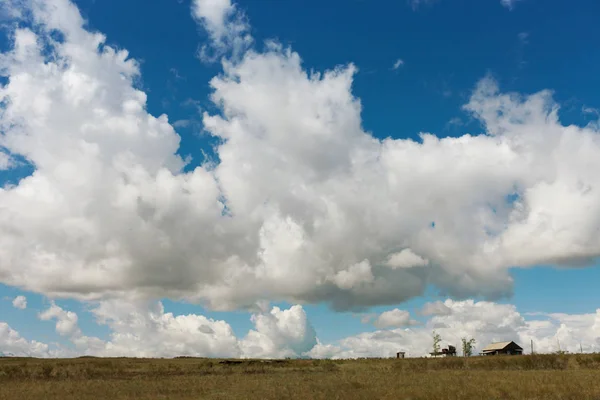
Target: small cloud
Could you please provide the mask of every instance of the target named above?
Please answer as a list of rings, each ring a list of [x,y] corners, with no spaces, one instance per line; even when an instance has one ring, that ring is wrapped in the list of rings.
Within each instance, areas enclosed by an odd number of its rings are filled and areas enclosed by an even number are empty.
[[[389,328],[395,328],[416,325],[419,323],[417,321],[410,319],[410,314],[408,311],[402,310],[396,308],[392,310],[384,312],[377,317],[373,324],[376,327],[380,329]]]
[[[599,110],[595,108],[583,106],[582,109],[582,113],[587,114],[592,114],[598,116],[600,116],[600,110]]]
[[[200,102],[201,101],[190,98],[188,98],[182,102],[181,105],[185,107],[194,108],[196,109],[199,114],[201,114],[203,110]]]
[[[415,12],[420,6],[425,5],[430,5],[436,2],[438,0],[408,0],[408,3]]]
[[[453,96],[454,92],[452,89],[451,85],[448,80],[451,76],[446,77],[440,77],[437,79],[431,80],[427,80],[422,82],[425,88],[432,91],[438,95],[442,95],[444,98],[449,98]]]
[[[446,123],[446,129],[448,129],[463,126],[464,124],[463,120],[459,117],[455,117],[451,119]]]
[[[230,0],[192,0],[191,5],[192,16],[201,27],[208,33],[209,39],[209,43],[201,47],[198,54],[199,58],[204,62],[215,62],[223,55],[229,52],[233,55],[233,58],[237,58],[247,50],[252,44],[254,40],[249,33],[250,27],[247,19],[243,12]]]
[[[518,37],[519,41],[523,44],[528,44],[529,42],[529,33],[527,32],[520,32],[518,35]]]
[[[517,34],[518,40],[518,44],[516,49],[517,55],[517,65],[519,69],[525,68],[528,63],[524,58],[524,48],[529,44],[529,40],[530,34],[527,32],[521,32]]]
[[[181,119],[183,120],[178,120],[173,123],[172,126],[176,128],[185,128],[190,126],[191,125],[191,121],[188,119]]]
[[[398,69],[406,63],[401,59],[398,59],[393,65],[393,70],[397,70]]]
[[[361,323],[366,324],[370,323],[376,316],[377,318],[377,314],[371,313],[367,313],[369,314],[364,314],[360,315],[360,317]]]
[[[369,75],[373,74],[377,72],[377,69],[362,69],[358,71],[363,75]]]
[[[38,318],[43,321],[56,320],[56,332],[62,336],[72,336],[76,337],[81,336],[81,332],[78,326],[78,317],[76,313],[62,309],[61,307],[52,302],[50,308],[38,314]]]
[[[170,72],[176,80],[185,80],[185,77],[182,76],[176,68],[172,68],[171,67]]]
[[[549,314],[544,312],[523,312],[522,315],[527,316],[549,316]]]
[[[512,10],[517,2],[521,0],[501,0],[500,2],[502,6],[506,7],[507,9]]]
[[[430,262],[428,260],[416,254],[410,249],[406,248],[399,252],[390,255],[385,265],[392,269],[402,269],[427,266]]]
[[[17,296],[12,302],[13,307],[23,310],[24,309],[27,307],[27,300],[25,296]]]
[[[361,286],[374,280],[374,275],[373,277],[371,266],[368,260],[365,260],[361,262],[353,265],[348,268],[348,269],[337,272],[330,280],[343,290],[350,290]]]
[[[17,167],[19,164],[11,155],[4,151],[3,152],[1,147],[0,150],[0,171],[3,170],[8,170]]]
[[[444,316],[452,314],[452,309],[442,302],[440,301],[435,302],[430,302],[425,304],[420,312],[423,316]]]

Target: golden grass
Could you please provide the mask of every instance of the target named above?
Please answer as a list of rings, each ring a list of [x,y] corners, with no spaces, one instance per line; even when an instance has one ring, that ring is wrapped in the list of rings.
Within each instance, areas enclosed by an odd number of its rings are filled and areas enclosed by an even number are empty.
[[[23,358],[0,358],[0,399],[65,399],[293,399],[478,399],[523,399],[600,400],[600,354],[585,355],[552,355],[483,357],[443,359],[372,359],[335,361],[325,360],[283,360],[267,361],[247,360],[238,363],[224,364],[218,360],[195,358],[165,359],[86,358],[47,360]]]

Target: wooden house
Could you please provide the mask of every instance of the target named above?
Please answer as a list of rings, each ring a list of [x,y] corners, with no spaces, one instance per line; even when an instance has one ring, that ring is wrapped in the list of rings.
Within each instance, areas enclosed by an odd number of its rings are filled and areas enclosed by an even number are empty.
[[[509,341],[507,342],[503,342],[493,343],[483,348],[480,354],[483,355],[499,355],[503,354],[508,355],[523,355],[523,348],[521,347],[513,341]]]

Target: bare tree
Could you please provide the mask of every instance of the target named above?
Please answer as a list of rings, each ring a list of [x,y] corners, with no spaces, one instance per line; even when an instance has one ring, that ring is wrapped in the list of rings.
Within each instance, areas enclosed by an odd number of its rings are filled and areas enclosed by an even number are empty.
[[[462,340],[462,347],[463,355],[464,357],[468,357],[472,355],[473,347],[476,342],[474,338],[467,340],[468,339],[464,337],[460,340]]]
[[[433,352],[436,357],[439,352],[440,352],[440,347],[441,337],[434,329],[433,334]]]

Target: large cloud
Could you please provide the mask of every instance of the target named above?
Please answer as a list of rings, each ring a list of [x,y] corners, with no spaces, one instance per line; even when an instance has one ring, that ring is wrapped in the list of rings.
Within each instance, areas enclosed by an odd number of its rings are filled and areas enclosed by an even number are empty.
[[[170,357],[180,355],[220,357],[239,357],[240,353],[238,342],[229,324],[224,321],[217,321],[195,314],[175,316],[171,313],[165,313],[162,303],[147,304],[135,302],[131,303],[120,301],[109,301],[101,303],[93,312],[101,323],[107,324],[112,331],[110,341],[104,344],[103,348],[97,350],[95,354],[104,355],[122,355],[156,357]]]
[[[18,332],[13,329],[6,323],[0,321],[0,356],[4,355],[7,356],[24,356],[45,357],[54,356],[49,351],[49,346],[46,344],[33,340],[34,341],[29,341],[20,336]]]
[[[382,313],[378,318],[379,326],[392,328],[363,333],[331,343],[323,343],[318,340],[303,308],[297,305],[286,309],[274,308],[269,312],[261,312],[252,316],[254,328],[243,337],[237,338],[227,322],[210,319],[198,314],[176,315],[165,311],[161,303],[140,301],[104,301],[91,310],[98,323],[108,326],[110,333],[106,340],[85,336],[77,323],[78,317],[74,312],[65,310],[55,304],[40,314],[42,319],[53,318],[56,322],[57,332],[69,340],[72,345],[58,347],[23,338],[5,323],[0,322],[0,353],[46,357],[70,357],[82,355],[148,357],[169,357],[182,356],[276,358],[305,356],[319,358],[392,357],[398,351],[405,351],[409,357],[426,356],[432,347],[432,334],[434,330],[441,335],[443,347],[451,343],[460,349],[461,338],[476,338],[476,351],[492,342],[515,340],[529,353],[532,340],[535,352],[546,353],[561,350],[572,352],[600,352],[600,309],[591,314],[555,314],[539,313],[523,315],[513,305],[488,302],[455,301],[449,299],[434,306],[426,305],[425,309],[439,311],[419,325],[412,323],[408,314],[397,309]],[[406,328],[393,328],[402,325],[414,325]]]
[[[241,344],[244,356],[249,357],[273,357],[280,358],[298,356],[311,350],[316,344],[316,334],[314,329],[308,320],[305,312],[301,306],[296,305],[287,310],[282,310],[275,306],[269,314],[257,314],[252,317],[256,330],[251,330]]]
[[[425,356],[432,351],[433,341],[432,334],[434,330],[442,337],[442,346],[455,345],[460,353],[461,338],[476,338],[475,350],[478,351],[489,343],[504,341],[515,341],[523,347],[526,353],[530,352],[530,342],[534,341],[534,352],[548,353],[560,350],[572,352],[596,352],[600,350],[600,308],[595,313],[574,315],[562,314],[537,314],[538,318],[528,319],[519,313],[515,306],[490,302],[458,301],[446,300],[443,304],[445,310],[427,320],[424,325],[412,328],[384,330],[364,333],[346,338],[334,343],[327,344],[319,343],[308,354],[313,357],[320,358],[394,357],[397,351],[406,351],[408,356],[415,357]],[[440,310],[439,304],[434,306],[426,305],[427,310]]]
[[[220,114],[204,114],[204,128],[221,141],[216,151],[220,163],[207,163],[183,174],[184,161],[177,155],[180,139],[165,116],[155,117],[146,112],[146,94],[133,86],[140,69],[124,50],[110,48],[101,34],[88,32],[76,7],[68,0],[25,0],[33,18],[14,32],[12,49],[0,57],[0,70],[9,80],[0,90],[0,144],[3,154],[20,155],[35,167],[35,172],[15,185],[0,189],[0,282],[51,295],[90,299],[120,298],[126,293],[148,299],[171,296],[205,303],[214,308],[254,307],[262,301],[329,302],[336,309],[362,308],[378,304],[394,304],[421,294],[429,283],[454,296],[482,295],[492,298],[512,291],[508,267],[551,263],[567,265],[584,263],[600,255],[600,176],[600,137],[595,127],[562,126],[548,91],[524,97],[500,93],[491,78],[482,80],[465,108],[486,126],[483,134],[441,139],[424,133],[419,141],[375,138],[361,127],[361,103],[351,92],[355,66],[349,65],[320,73],[307,73],[298,54],[271,42],[263,51],[248,51],[223,61],[224,72],[210,82]],[[229,38],[245,38],[248,30],[231,2],[195,1],[193,12],[220,51],[240,49]],[[381,132],[398,136],[404,132]]]
[[[145,357],[170,357],[183,356],[273,358],[298,357],[312,349],[316,343],[316,335],[301,305],[296,305],[283,310],[275,306],[270,312],[254,314],[251,319],[255,327],[244,338],[237,338],[229,324],[221,320],[214,320],[198,314],[176,315],[165,311],[162,302],[149,302],[131,299],[127,301],[113,300],[100,302],[91,311],[98,324],[107,326],[110,331],[108,340],[84,335],[78,324],[78,315],[53,303],[50,307],[39,314],[40,321],[54,320],[57,334],[67,338],[72,343],[71,347],[62,346],[49,352],[49,346],[35,341],[28,342],[6,324],[0,321],[0,352],[13,355],[50,356],[60,356],[67,357],[83,355]]]

